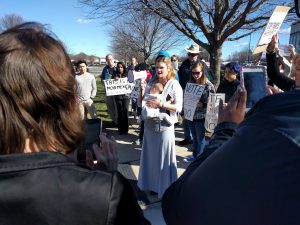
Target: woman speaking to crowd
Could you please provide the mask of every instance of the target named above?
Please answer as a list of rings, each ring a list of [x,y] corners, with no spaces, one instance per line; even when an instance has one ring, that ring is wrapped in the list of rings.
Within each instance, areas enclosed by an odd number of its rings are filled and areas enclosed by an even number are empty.
[[[146,85],[145,81],[141,82],[141,94],[139,98],[139,104],[145,95],[150,93],[151,87],[159,82],[163,87],[161,101],[156,99],[147,100],[146,105],[150,108],[159,108],[162,113],[168,113],[172,120],[171,124],[164,123],[166,122],[158,117],[145,119],[144,124],[144,135],[138,183],[139,188],[157,193],[159,198],[161,198],[166,189],[177,179],[177,168],[175,146],[175,142],[174,123],[178,122],[177,113],[182,110],[183,94],[182,89],[179,83],[175,78],[175,73],[170,59],[166,57],[159,57],[156,61],[156,76]],[[172,102],[168,101],[172,98]]]

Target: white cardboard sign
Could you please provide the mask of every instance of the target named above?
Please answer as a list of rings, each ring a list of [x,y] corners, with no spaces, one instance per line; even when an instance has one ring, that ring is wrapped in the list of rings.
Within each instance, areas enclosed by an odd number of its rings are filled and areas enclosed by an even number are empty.
[[[207,110],[205,118],[205,127],[207,131],[212,132],[213,132],[217,124],[218,120],[218,116],[219,104],[221,98],[225,103],[225,94],[223,93],[210,93],[207,106]]]
[[[290,9],[290,7],[282,6],[276,6],[276,7],[267,24],[264,31],[261,36],[258,43],[256,48],[253,52],[253,54],[256,54],[265,51],[272,38],[272,36],[278,32],[280,28],[280,27],[284,20],[287,14]]]
[[[141,79],[146,79],[147,77],[147,73],[144,69],[143,71],[134,71],[133,70],[134,80]]]
[[[104,81],[106,92],[106,96],[110,96],[126,94],[131,93],[132,90],[134,86],[134,84],[128,82],[127,78],[120,78],[117,80],[113,79],[109,79],[105,80]]]
[[[198,103],[201,96],[205,87],[204,85],[201,85],[193,83],[187,83],[186,86],[184,94],[184,118],[188,120],[193,121],[194,114]]]

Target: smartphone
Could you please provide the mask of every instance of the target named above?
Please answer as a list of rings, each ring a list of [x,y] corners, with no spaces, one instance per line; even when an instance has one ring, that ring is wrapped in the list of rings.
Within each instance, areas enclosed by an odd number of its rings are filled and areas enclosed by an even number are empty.
[[[267,94],[267,77],[266,68],[263,66],[250,66],[248,67],[243,67],[241,71],[240,78],[240,80],[241,86],[245,88],[247,92],[247,97],[246,108],[248,109],[252,108],[252,106],[262,98],[266,96]]]
[[[102,120],[98,118],[96,119],[87,119],[86,122],[86,128],[85,137],[83,142],[80,146],[79,148],[77,157],[78,161],[86,161],[86,150],[90,150],[93,154],[93,158],[95,159],[95,155],[93,151],[92,145],[95,144],[101,145],[100,144],[100,140],[99,136],[102,130]]]

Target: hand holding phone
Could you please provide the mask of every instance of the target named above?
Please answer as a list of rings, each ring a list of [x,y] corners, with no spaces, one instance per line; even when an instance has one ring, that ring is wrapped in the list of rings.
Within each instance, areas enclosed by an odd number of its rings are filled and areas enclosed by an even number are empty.
[[[93,152],[93,144],[97,144],[100,145],[100,141],[99,136],[101,132],[102,128],[102,123],[101,119],[97,118],[98,119],[90,119],[86,120],[86,129],[85,136],[84,140],[79,149],[77,157],[78,161],[86,161],[86,151],[89,150],[93,155],[94,160],[95,158],[95,156]]]
[[[117,144],[114,137],[108,138],[105,133],[101,133],[100,135],[101,145],[99,146],[94,144],[93,147],[94,153],[96,157],[97,163],[102,168],[108,171],[116,171],[118,167],[118,163],[119,161],[117,149]]]

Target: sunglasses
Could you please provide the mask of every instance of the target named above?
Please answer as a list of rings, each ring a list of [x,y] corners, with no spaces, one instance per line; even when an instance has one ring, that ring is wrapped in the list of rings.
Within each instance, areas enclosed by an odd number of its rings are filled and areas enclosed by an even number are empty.
[[[188,56],[192,56],[193,57],[199,55],[195,53],[188,53]]]
[[[202,72],[192,72],[192,75],[198,75],[202,74]]]
[[[173,62],[178,61],[175,59],[170,60]]]

